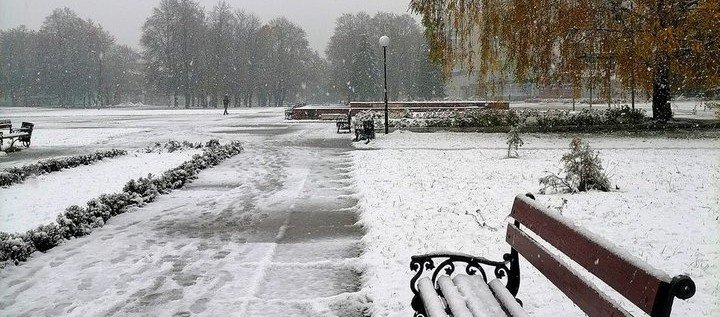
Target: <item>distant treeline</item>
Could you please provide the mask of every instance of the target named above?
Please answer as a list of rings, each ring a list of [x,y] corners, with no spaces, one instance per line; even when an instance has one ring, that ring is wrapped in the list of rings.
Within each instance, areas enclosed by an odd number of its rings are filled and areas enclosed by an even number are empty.
[[[100,106],[131,102],[160,103],[172,106],[197,107],[216,107],[224,94],[229,94],[235,106],[245,105],[278,106],[303,102],[342,102],[356,100],[380,100],[382,96],[382,50],[377,40],[382,35],[390,35],[391,43],[388,49],[388,88],[391,98],[428,99],[444,97],[443,81],[439,67],[429,62],[427,44],[417,23],[411,16],[379,13],[372,17],[364,13],[339,16],[324,58],[309,47],[305,30],[284,18],[278,18],[263,24],[256,15],[240,10],[234,10],[225,2],[219,2],[209,13],[193,0],[162,0],[142,27],[142,53],[115,43],[114,37],[95,22],[83,19],[68,8],[57,9],[47,17],[38,32],[23,26],[0,32],[0,105],[27,106]]]

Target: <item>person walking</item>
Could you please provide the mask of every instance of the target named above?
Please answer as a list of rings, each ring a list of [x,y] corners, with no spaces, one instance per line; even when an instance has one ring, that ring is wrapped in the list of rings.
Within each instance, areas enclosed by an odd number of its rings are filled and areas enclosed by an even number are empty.
[[[228,108],[230,101],[228,94],[225,94],[223,99],[224,111],[223,115],[228,115]]]

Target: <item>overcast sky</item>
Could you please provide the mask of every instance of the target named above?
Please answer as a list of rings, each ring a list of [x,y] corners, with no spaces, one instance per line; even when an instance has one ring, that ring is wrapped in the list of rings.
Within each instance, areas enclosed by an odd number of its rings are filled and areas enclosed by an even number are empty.
[[[34,30],[39,29],[46,17],[57,7],[68,7],[82,17],[91,19],[99,23],[116,38],[117,43],[129,45],[136,48],[140,47],[139,41],[142,24],[161,0],[0,0],[0,30],[9,29],[23,24]],[[379,11],[386,11],[400,14],[408,13],[409,0],[226,0],[232,7],[255,13],[264,23],[276,17],[284,16],[302,27],[307,33],[311,47],[323,55],[327,43],[334,30],[334,20],[343,13],[352,13],[363,11],[373,14]],[[198,1],[208,12],[219,0],[200,0]]]

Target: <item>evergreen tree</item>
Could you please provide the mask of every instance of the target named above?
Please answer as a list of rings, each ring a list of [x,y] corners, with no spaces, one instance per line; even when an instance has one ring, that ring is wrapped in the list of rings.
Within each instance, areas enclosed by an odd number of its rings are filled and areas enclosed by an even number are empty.
[[[445,87],[441,67],[438,65],[433,63],[429,58],[427,44],[423,41],[416,53],[416,57],[414,61],[413,74],[413,82],[411,91],[411,96],[414,99],[421,99],[428,100],[441,98],[445,97]]]
[[[353,55],[350,67],[351,71],[351,78],[349,82],[349,88],[352,93],[350,100],[365,101],[379,100],[380,94],[380,83],[379,69],[376,55],[371,43],[370,43],[366,34],[361,34]]]
[[[29,30],[24,26],[5,31],[0,32],[0,96],[9,98],[11,106],[24,105],[29,105],[29,97],[39,90],[36,73],[38,65],[36,56],[38,41],[36,32]]]

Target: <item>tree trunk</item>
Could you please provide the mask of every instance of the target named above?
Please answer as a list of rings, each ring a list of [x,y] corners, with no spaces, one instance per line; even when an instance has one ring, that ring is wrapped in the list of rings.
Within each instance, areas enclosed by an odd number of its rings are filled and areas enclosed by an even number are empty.
[[[655,63],[653,83],[653,99],[652,103],[653,117],[656,120],[668,120],[672,118],[672,113],[670,105],[669,68],[669,55],[665,52],[657,52],[655,58]]]
[[[672,114],[671,108],[669,103],[670,99],[670,89],[669,85],[670,69],[670,62],[667,39],[661,37],[659,45],[654,54],[653,101],[652,103],[653,119],[664,121],[672,118]],[[659,28],[654,31],[659,36],[663,30],[667,28],[669,22],[669,4],[664,0],[657,1],[656,11],[656,15],[659,20]]]

